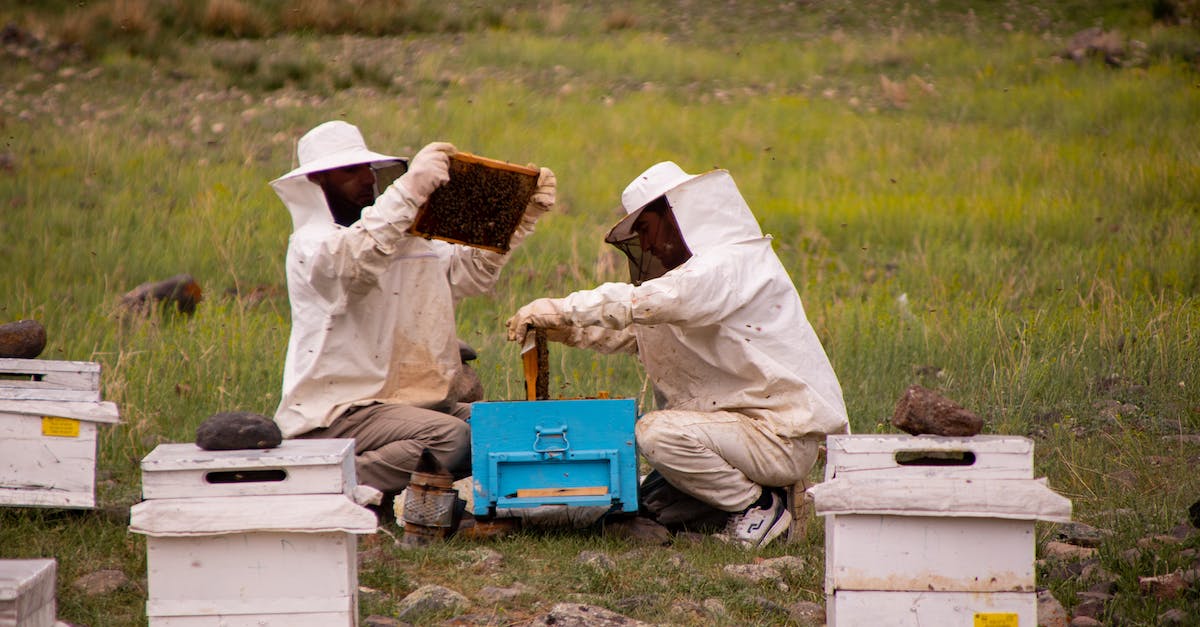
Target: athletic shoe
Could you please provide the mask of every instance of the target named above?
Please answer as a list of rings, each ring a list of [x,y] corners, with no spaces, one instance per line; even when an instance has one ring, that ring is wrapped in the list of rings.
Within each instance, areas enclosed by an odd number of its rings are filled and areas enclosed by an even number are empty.
[[[770,489],[771,503],[766,507],[750,507],[740,513],[731,515],[724,531],[716,535],[719,539],[740,544],[747,548],[760,548],[768,544],[787,530],[791,522],[791,518],[786,506],[786,500],[779,489]]]

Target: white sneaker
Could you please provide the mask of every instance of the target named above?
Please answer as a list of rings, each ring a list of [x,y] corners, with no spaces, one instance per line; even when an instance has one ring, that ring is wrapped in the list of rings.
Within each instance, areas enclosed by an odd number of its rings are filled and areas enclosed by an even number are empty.
[[[716,534],[719,539],[740,544],[747,548],[761,548],[785,532],[791,524],[791,518],[786,506],[786,500],[777,489],[763,488],[770,490],[771,504],[765,508],[751,507],[741,513],[731,515],[723,532]]]

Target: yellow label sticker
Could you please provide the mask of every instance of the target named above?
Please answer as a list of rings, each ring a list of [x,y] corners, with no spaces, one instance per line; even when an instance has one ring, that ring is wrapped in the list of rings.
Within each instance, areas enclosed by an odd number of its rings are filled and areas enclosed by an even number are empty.
[[[974,616],[974,627],[1019,627],[1018,614],[1014,613],[976,613]]]
[[[56,417],[44,416],[42,420],[42,434],[46,436],[61,437],[79,437],[80,431],[80,421],[73,419]]]

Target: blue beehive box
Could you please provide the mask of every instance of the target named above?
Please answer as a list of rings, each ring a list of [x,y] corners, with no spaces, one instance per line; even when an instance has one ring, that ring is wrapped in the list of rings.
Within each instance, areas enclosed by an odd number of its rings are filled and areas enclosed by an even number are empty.
[[[614,511],[632,512],[637,510],[637,465],[634,426],[637,417],[635,399],[581,399],[564,400],[477,402],[473,404],[471,420],[473,473],[475,484],[473,513],[478,516],[494,515],[497,509],[538,507],[543,505],[612,506]]]

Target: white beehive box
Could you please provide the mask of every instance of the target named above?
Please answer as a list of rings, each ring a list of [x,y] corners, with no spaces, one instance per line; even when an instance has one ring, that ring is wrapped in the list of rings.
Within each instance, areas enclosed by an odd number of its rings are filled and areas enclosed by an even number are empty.
[[[0,505],[78,508],[95,507],[95,481],[97,425],[119,423],[119,415],[115,403],[100,401],[100,364],[87,362],[0,358]]]
[[[376,532],[376,515],[350,499],[355,483],[352,440],[317,439],[313,440],[285,440],[278,448],[262,450],[205,451],[192,444],[162,444],[143,460],[143,490],[146,500],[132,507],[130,530],[147,536],[148,619],[151,627],[255,627],[266,625],[316,627],[357,625],[357,566],[356,535]]]
[[[52,559],[13,559],[0,561],[0,627],[53,627],[56,621],[56,562]]]
[[[335,494],[351,495],[356,482],[352,439],[300,439],[285,441],[277,448],[216,451],[204,450],[194,444],[161,444],[141,461],[143,499],[157,499],[254,495]]]
[[[1033,479],[1032,443],[1025,438],[1001,436],[962,438],[898,435],[841,435],[828,437],[826,482],[809,489],[817,513],[826,517],[826,590],[830,626],[863,625],[987,624],[1002,627],[1035,627],[1036,614],[1034,521],[1039,520],[1070,521],[1070,502],[1049,489],[1043,480]]]

